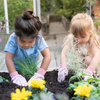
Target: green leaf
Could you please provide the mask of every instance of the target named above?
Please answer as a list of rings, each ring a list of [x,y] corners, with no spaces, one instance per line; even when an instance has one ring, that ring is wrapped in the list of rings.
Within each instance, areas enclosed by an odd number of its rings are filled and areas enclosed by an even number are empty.
[[[70,81],[75,80],[73,79],[77,78],[77,76],[72,76],[69,80],[69,84],[70,82]]]
[[[33,100],[41,100],[38,98],[40,97],[34,96]]]
[[[66,89],[69,90],[76,88],[76,87],[78,87],[73,84],[70,84],[68,88]]]
[[[46,92],[47,92],[47,88],[46,87],[42,90]]]
[[[75,75],[79,78],[83,75],[81,74],[83,73],[79,72]]]
[[[0,76],[0,83],[3,82],[2,76]]]
[[[5,82],[9,82],[10,81],[4,78],[5,77],[0,76],[0,82],[7,81]]]
[[[93,77],[87,73],[82,73],[82,76],[88,76]]]
[[[2,78],[3,80],[7,82],[9,82],[9,80],[8,80],[3,77]]]

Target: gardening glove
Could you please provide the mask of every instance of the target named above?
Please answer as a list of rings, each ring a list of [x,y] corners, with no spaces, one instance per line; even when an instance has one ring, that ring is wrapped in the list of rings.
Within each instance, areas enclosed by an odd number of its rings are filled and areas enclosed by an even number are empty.
[[[33,75],[31,79],[35,78],[36,79],[40,78],[38,79],[44,79],[44,76],[46,72],[44,69],[40,68],[39,69],[37,72],[37,73],[34,74],[34,77]],[[27,81],[30,82],[30,81],[31,80]]]
[[[57,79],[59,83],[60,81],[60,83],[65,80],[65,76],[69,75],[68,74],[68,70],[66,66],[66,64],[61,64],[61,68],[59,70],[58,74],[58,78]]]
[[[92,79],[94,77],[92,76],[95,70],[93,67],[89,66],[83,73],[87,73],[87,74],[91,75]],[[85,82],[86,81],[91,77],[89,76],[83,76]]]
[[[13,82],[14,83],[20,86],[27,86],[27,82],[26,79],[21,75],[17,73],[19,72],[16,71],[11,73],[10,74],[11,79]]]

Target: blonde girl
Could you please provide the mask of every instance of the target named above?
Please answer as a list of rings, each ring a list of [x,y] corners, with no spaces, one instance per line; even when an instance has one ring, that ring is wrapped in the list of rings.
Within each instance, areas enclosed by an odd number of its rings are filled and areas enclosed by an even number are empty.
[[[79,50],[83,61],[86,62],[85,70],[84,73],[87,73],[91,75],[91,77],[96,70],[97,73],[98,69],[98,64],[100,61],[100,42],[99,37],[96,33],[94,24],[92,19],[91,16],[85,13],[79,13],[77,14],[72,18],[69,33],[70,31],[70,33],[66,40],[65,41],[64,46],[61,53],[60,61],[61,65],[60,63],[60,68],[58,74],[58,82],[60,82],[64,81],[66,75],[67,77],[68,73],[68,67],[66,63],[67,59],[66,53],[67,55],[68,51],[69,50],[70,50],[73,44],[77,43],[76,48],[76,50]],[[88,76],[84,76],[84,80],[87,80],[88,78]]]

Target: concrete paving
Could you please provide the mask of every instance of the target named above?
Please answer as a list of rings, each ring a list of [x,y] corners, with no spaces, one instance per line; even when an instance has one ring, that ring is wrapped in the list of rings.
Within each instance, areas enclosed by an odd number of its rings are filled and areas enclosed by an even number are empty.
[[[60,55],[62,50],[63,40],[66,35],[67,34],[58,34],[54,35],[55,38],[50,39],[50,37],[54,37],[50,35],[51,36],[48,36],[44,37],[46,41],[49,46],[49,48],[51,53],[52,59],[51,57],[51,62],[49,66],[48,70],[52,70],[58,68],[60,64]],[[49,37],[48,41],[47,38],[47,37]]]
[[[50,23],[50,31],[48,35],[44,36],[44,38],[46,41],[49,47],[51,54],[52,57],[51,60],[50,64],[47,71],[53,70],[58,68],[60,64],[60,56],[62,48],[63,40],[64,38],[67,34],[66,30],[64,29],[62,23],[60,22],[55,22],[57,23],[54,22],[52,23]],[[1,51],[0,52],[0,72],[8,72],[5,62],[5,52]],[[41,62],[42,57],[40,53],[40,59],[39,57],[40,63],[39,62],[38,67],[40,67],[42,60]]]
[[[65,28],[64,28],[62,23],[60,22],[50,22],[49,28],[50,26],[49,31],[49,32],[51,35],[54,34],[52,35],[57,34],[62,34],[66,33],[66,32]]]
[[[2,51],[0,51],[0,72],[8,72],[5,62],[5,53]]]

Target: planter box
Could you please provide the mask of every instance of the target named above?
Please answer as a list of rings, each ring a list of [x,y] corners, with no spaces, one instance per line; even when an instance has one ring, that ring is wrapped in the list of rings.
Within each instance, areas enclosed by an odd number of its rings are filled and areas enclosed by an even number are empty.
[[[58,15],[52,14],[54,15],[49,15],[49,22],[60,22],[61,21],[61,17],[62,16]]]
[[[68,21],[63,15],[62,18],[62,22],[64,26],[64,28],[67,30],[65,31],[69,31],[70,25],[70,21]]]
[[[49,26],[51,22],[62,22],[63,25],[67,32],[69,29],[70,25],[70,21],[67,20],[64,16],[56,15],[48,15],[45,21],[43,22],[42,23],[42,34],[44,35],[48,35],[49,33]]]
[[[41,28],[42,32],[43,37],[44,36],[48,34],[49,29],[49,25],[48,21],[44,21],[46,22],[42,22],[42,30]]]
[[[60,84],[57,80],[58,71],[56,70],[52,70],[54,71],[50,71],[46,73],[45,77],[46,85],[45,86],[47,87],[48,91],[52,92],[53,93],[55,94],[53,95],[57,94],[61,94],[65,93],[70,99],[73,95],[74,91],[73,90],[71,91],[66,91],[66,89],[69,85],[69,78],[74,75],[72,73],[68,73],[70,74],[66,77],[65,81],[64,81],[61,83]],[[9,82],[10,83],[8,83],[4,81],[0,83],[0,100],[11,100],[11,97],[10,96],[12,92],[15,92],[16,88],[22,89],[24,87],[21,86],[17,86],[19,85],[13,84],[10,80],[11,80],[9,76],[9,73],[3,73],[5,72],[1,73],[0,72],[0,76],[1,76],[9,80]],[[26,80],[30,80],[28,79],[30,78],[26,77],[25,76]],[[24,88],[28,89],[28,87],[26,87]],[[74,81],[72,82],[70,83],[74,83]],[[74,80],[76,81],[78,80]]]

